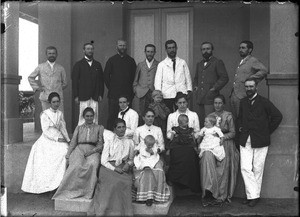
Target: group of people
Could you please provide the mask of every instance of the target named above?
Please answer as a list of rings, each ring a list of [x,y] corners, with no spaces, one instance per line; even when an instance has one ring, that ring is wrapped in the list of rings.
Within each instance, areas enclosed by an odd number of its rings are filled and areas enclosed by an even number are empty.
[[[257,84],[267,75],[267,69],[259,60],[252,56],[253,44],[249,41],[241,41],[239,50],[242,59],[236,71],[230,98],[232,112],[224,111],[226,100],[219,92],[230,81],[223,61],[213,56],[213,43],[203,41],[201,48],[203,59],[198,63],[193,83],[186,61],[177,56],[177,43],[173,40],[166,41],[165,46],[167,57],[160,62],[154,59],[156,48],[152,43],[145,46],[145,60],[136,66],[134,59],[127,54],[127,42],[121,39],[117,41],[117,54],[108,59],[103,72],[101,64],[93,58],[94,48],[92,42],[83,45],[84,58],[75,64],[72,73],[72,82],[73,96],[80,108],[78,124],[70,141],[63,116],[62,91],[67,85],[65,72],[62,66],[56,63],[57,51],[55,47],[46,48],[47,62],[39,65],[28,79],[34,90],[41,90],[40,97],[42,104],[41,122],[43,133],[33,146],[27,163],[22,186],[23,191],[34,193],[41,193],[57,189],[53,199],[87,198],[93,200],[88,213],[100,215],[133,215],[132,201],[142,202],[149,206],[156,203],[169,201],[170,195],[170,185],[183,190],[187,188],[196,193],[202,193],[202,206],[221,205],[226,201],[230,202],[234,192],[239,164],[244,181],[247,198],[243,203],[253,207],[259,201],[265,160],[270,142],[270,135],[279,125],[282,119],[282,114],[269,100],[257,94]],[[105,84],[108,90],[108,114],[107,129],[98,124],[98,104],[103,98]],[[196,112],[190,111],[188,104],[192,94],[196,100]],[[131,106],[134,97],[139,100],[136,106]],[[35,79],[38,75],[40,79],[40,85]]]

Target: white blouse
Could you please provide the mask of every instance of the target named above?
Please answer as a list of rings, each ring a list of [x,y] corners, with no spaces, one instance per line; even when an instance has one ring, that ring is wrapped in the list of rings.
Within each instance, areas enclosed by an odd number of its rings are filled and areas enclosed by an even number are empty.
[[[67,142],[71,142],[67,132],[66,127],[66,122],[65,124],[63,113],[59,110],[54,110],[50,108],[45,110],[41,113],[41,127],[43,132],[43,136],[50,140],[58,141],[58,138],[64,138]]]
[[[137,112],[130,108],[125,114],[123,118],[126,124],[126,129],[125,136],[129,136],[133,135],[135,131],[138,126],[138,124],[139,116]],[[118,113],[118,118],[122,118],[121,112]]]
[[[178,110],[173,113],[170,114],[167,121],[167,138],[171,139],[172,132],[175,133],[172,129],[172,127],[176,127],[179,125],[178,122],[178,118],[180,114],[184,114],[188,116],[189,120],[189,127],[193,128],[194,130],[195,136],[197,139],[198,134],[197,134],[200,130],[199,119],[197,113],[189,110],[188,108],[185,113],[180,113]]]
[[[130,165],[133,165],[133,159],[134,155],[133,150],[134,152],[134,146],[133,141],[124,137],[119,137],[115,134],[113,138],[108,140],[106,142],[104,137],[105,144],[104,142],[104,148],[102,152],[101,160],[101,164],[107,168],[113,170],[116,168],[110,164],[109,161],[115,161],[115,165],[117,166],[121,164],[122,162],[126,162]]]
[[[144,140],[147,135],[151,135],[155,138],[157,146],[161,151],[165,150],[164,140],[163,135],[161,128],[153,125],[149,126],[148,127],[145,123],[143,126],[138,127],[135,131],[133,139],[135,146],[135,150],[139,150],[143,147],[144,148],[147,146],[144,144]]]

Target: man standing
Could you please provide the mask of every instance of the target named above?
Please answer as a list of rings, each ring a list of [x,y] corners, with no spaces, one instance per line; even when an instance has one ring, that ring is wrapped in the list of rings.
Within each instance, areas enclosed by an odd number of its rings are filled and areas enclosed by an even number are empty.
[[[174,111],[176,94],[179,92],[186,94],[190,94],[192,91],[192,81],[190,72],[188,67],[185,61],[176,56],[177,54],[177,43],[173,40],[168,40],[165,44],[165,48],[167,53],[167,57],[162,61],[158,64],[154,82],[154,86],[156,90],[160,90],[163,94],[164,100],[167,106],[172,113]]]
[[[128,95],[128,102],[131,103],[133,96],[133,89],[132,87],[134,79],[136,68],[136,64],[133,58],[127,55],[127,44],[125,40],[121,39],[117,41],[116,49],[118,53],[115,55],[109,58],[106,64],[104,71],[104,77],[106,86],[108,89],[108,117],[107,126],[109,130],[112,130],[113,128],[112,124],[117,117],[119,110],[119,106],[118,99],[120,95]]]
[[[203,42],[201,45],[201,51],[204,59],[197,63],[196,71],[194,79],[194,89],[197,94],[197,98],[196,102],[200,108],[197,111],[200,121],[201,126],[203,126],[205,117],[214,111],[213,101],[215,96],[219,95],[219,91],[227,84],[229,80],[227,72],[223,61],[213,56],[213,50],[214,48],[212,42]]]
[[[94,121],[97,125],[98,121],[98,101],[102,101],[104,90],[104,81],[103,70],[101,64],[93,58],[94,51],[94,47],[92,43],[86,43],[83,47],[83,51],[85,56],[80,61],[76,62],[73,68],[72,78],[73,96],[75,98],[75,102],[78,103],[80,108],[78,125],[84,124],[83,111],[86,107],[90,107],[95,111]]]
[[[51,106],[48,101],[48,97],[51,92],[57,92],[60,96],[61,100],[59,110],[64,111],[63,102],[63,91],[67,86],[67,82],[65,69],[60,65],[55,62],[58,54],[56,48],[52,46],[48,46],[46,50],[47,61],[41,64],[39,64],[37,68],[29,75],[28,80],[30,84],[34,91],[40,90],[40,94],[39,98],[41,102],[43,112]],[[39,77],[39,83],[36,79],[36,77]]]
[[[237,118],[238,116],[240,101],[242,98],[246,97],[246,91],[245,93],[244,83],[247,78],[254,78],[258,81],[264,80],[262,79],[265,78],[267,74],[267,70],[265,66],[256,58],[251,55],[251,54],[253,50],[253,43],[250,41],[242,41],[240,44],[239,48],[239,52],[242,59],[236,71],[234,79],[233,86],[230,96],[230,102],[234,118]]]
[[[151,102],[152,98],[151,94],[154,89],[154,79],[156,72],[158,63],[159,63],[155,58],[154,60],[154,56],[156,52],[156,47],[152,44],[147,44],[145,47],[145,51],[146,59],[138,64],[137,67],[133,84],[133,90],[137,98],[139,99],[138,102],[139,108],[138,106],[139,116],[140,114],[141,116],[144,111],[148,107]]]
[[[249,78],[245,80],[246,97],[241,100],[237,128],[240,132],[239,141],[240,148],[241,170],[242,176],[244,180],[247,200],[243,201],[243,204],[247,204],[251,207],[255,206],[259,200],[260,196],[264,165],[270,142],[270,136],[280,124],[282,119],[282,114],[269,100],[257,94],[257,81],[253,78]]]

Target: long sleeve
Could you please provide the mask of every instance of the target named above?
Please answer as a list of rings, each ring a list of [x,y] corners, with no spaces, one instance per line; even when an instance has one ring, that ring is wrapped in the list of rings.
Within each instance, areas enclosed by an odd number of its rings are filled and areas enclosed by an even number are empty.
[[[28,76],[28,80],[34,92],[35,91],[39,88],[38,82],[35,80],[38,75],[39,77],[40,72],[40,68],[39,66]]]
[[[283,117],[280,111],[276,108],[272,102],[268,101],[267,102],[267,109],[269,117],[269,130],[271,135],[277,128],[281,122]]]
[[[111,59],[108,59],[108,61],[106,63],[104,71],[104,81],[106,86],[109,91],[110,88],[110,81],[112,70],[112,66]]]
[[[170,114],[167,121],[167,138],[170,139],[171,139],[172,132],[174,132],[172,129],[173,125],[174,127],[175,125],[173,122],[172,118],[172,114]]]
[[[133,138],[134,146],[134,150],[140,150],[140,131],[139,130],[135,130]]]
[[[62,78],[62,89],[65,89],[68,85],[66,75],[65,69],[63,67],[62,69],[62,76],[61,74]]]
[[[215,84],[214,87],[217,91],[221,90],[228,82],[229,80],[227,72],[224,64],[222,60],[218,60],[216,67],[217,75],[218,75],[218,79]]]
[[[163,134],[161,128],[158,128],[158,134],[157,143],[157,147],[162,151],[166,150],[165,149],[164,141]]]
[[[193,85],[194,87],[198,87],[198,71],[199,63],[197,63],[196,68],[196,70],[194,78]]]
[[[61,121],[60,130],[61,132],[67,142],[70,142],[70,139],[66,129],[66,124],[65,122],[63,113],[61,113],[60,123]]]
[[[224,134],[224,139],[227,140],[232,139],[234,138],[236,133],[235,132],[235,127],[232,115],[228,115],[230,116],[227,116],[226,120],[223,120],[226,122],[224,123],[228,125],[228,129],[229,131],[225,133]]]
[[[189,126],[193,128],[194,128],[194,132],[196,133],[200,131],[200,127],[198,115],[195,113],[194,114],[194,126]]]
[[[43,135],[49,139],[50,140],[54,141],[58,141],[59,135],[58,137],[57,133],[53,133],[54,127],[51,126],[51,122],[47,115],[44,113],[42,113],[41,116],[41,126],[43,133]],[[59,129],[55,129],[58,130],[55,132],[59,131]],[[57,135],[54,135],[55,134]]]
[[[216,127],[216,132],[220,138],[223,137],[224,137],[224,135],[221,130],[220,128]]]
[[[131,77],[131,80],[130,78],[131,84],[133,84],[135,76],[136,70],[137,70],[137,66],[135,61],[132,57],[131,60],[132,58],[131,71],[131,75],[130,73]]]
[[[158,64],[157,70],[155,75],[154,84],[155,90],[160,90],[161,92],[162,88],[162,81],[163,69],[162,64]]]
[[[255,72],[256,73],[250,76],[252,78],[258,79],[259,81],[263,80],[266,76],[268,72],[267,73],[267,69],[259,60],[255,59],[252,64],[251,66],[252,68]]]
[[[96,152],[102,153],[101,152],[103,149],[103,145],[104,141],[103,136],[104,129],[103,127],[99,127],[98,138],[97,144],[95,148],[94,147],[93,151]]]
[[[78,138],[79,130],[79,126],[77,126],[73,134],[73,136],[69,146],[68,151],[66,157],[69,157],[70,156],[72,152],[78,144]]]
[[[76,63],[73,68],[72,77],[72,81],[73,97],[75,98],[79,96],[79,89],[78,91],[79,87],[80,73],[79,65],[80,64]]]
[[[104,94],[104,74],[103,69],[100,63],[99,66],[99,94],[102,98]]]
[[[127,163],[131,166],[133,166],[134,162],[133,164],[134,154],[134,149],[133,145],[130,145],[128,158],[126,162]]]
[[[184,60],[184,64],[183,64],[185,76],[186,81],[186,85],[187,91],[192,91],[192,82],[190,72],[188,67],[185,61]]]
[[[101,164],[106,167],[106,168],[114,171],[115,167],[110,164],[109,161],[109,153],[110,145],[112,144],[109,144],[115,140],[109,140],[109,143],[108,141],[105,145],[104,143],[104,148],[102,152],[101,159]]]
[[[135,77],[133,83],[133,88],[134,94],[136,92],[136,88],[138,85],[141,68],[139,63],[138,65],[135,73]]]
[[[126,118],[125,117],[126,123],[127,128],[125,133],[126,137],[128,135],[133,135],[135,131],[138,126],[138,122],[139,118],[138,114],[135,112],[130,112],[132,113],[127,115],[129,115],[129,119],[127,122]]]

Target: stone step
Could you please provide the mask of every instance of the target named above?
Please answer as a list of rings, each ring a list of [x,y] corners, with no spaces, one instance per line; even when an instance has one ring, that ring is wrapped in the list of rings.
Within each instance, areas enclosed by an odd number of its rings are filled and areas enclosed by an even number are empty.
[[[174,196],[173,190],[171,186],[170,188],[171,194],[170,199],[168,202],[164,203],[155,203],[154,202],[152,206],[146,206],[145,204],[137,203],[133,203],[134,216],[135,215],[167,215],[168,212],[171,204],[173,202]],[[55,199],[54,205],[55,209],[56,210],[61,211],[82,212],[87,212],[88,209],[90,204],[91,200],[78,198],[80,199],[63,199],[65,200],[59,199]]]

